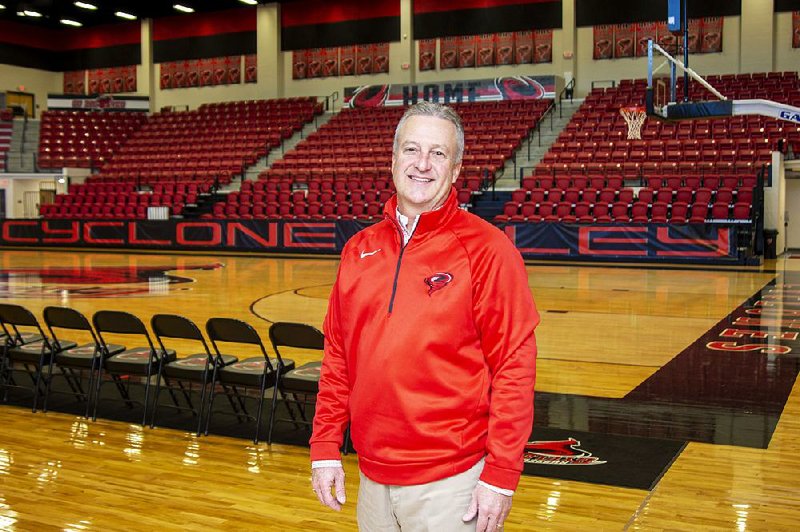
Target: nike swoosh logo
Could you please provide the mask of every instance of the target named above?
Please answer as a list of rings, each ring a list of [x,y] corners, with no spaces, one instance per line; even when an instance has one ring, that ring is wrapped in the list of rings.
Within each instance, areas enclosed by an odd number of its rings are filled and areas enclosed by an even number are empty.
[[[379,248],[377,249],[369,252],[365,251],[361,251],[360,258],[363,259],[366,257],[374,255],[382,250]]]

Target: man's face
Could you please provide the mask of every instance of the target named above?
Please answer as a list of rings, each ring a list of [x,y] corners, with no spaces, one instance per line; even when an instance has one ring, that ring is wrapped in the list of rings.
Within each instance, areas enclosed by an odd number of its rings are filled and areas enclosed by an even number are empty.
[[[399,211],[406,216],[412,217],[440,206],[447,196],[460,171],[461,163],[455,163],[457,145],[455,125],[445,119],[429,116],[411,116],[405,123],[399,132],[397,149],[392,158],[392,168],[393,178],[398,198]]]

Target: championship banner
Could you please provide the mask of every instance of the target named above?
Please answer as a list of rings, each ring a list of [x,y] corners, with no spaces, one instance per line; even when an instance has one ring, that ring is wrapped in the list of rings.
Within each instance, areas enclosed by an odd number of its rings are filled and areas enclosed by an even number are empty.
[[[555,99],[555,77],[551,75],[539,76],[525,76],[521,75],[486,79],[432,82],[418,85],[365,85],[357,87],[345,87],[344,92],[344,102],[347,107],[405,106],[423,100],[446,103],[458,102],[493,101],[511,99]]]
[[[97,69],[92,69],[87,72],[88,82],[88,95],[96,95],[100,94],[101,87],[100,86],[100,82],[101,70]]]
[[[657,24],[654,22],[647,22],[643,23],[636,24],[636,44],[637,42],[636,53],[636,57],[647,57],[648,53],[648,41],[651,40],[657,43]]]
[[[163,90],[172,88],[172,79],[174,74],[175,66],[174,62],[169,62],[165,63],[159,63],[160,75],[160,89]]]
[[[196,87],[200,86],[200,76],[206,62],[206,59],[196,59],[198,60],[189,61],[189,67],[186,86],[191,87]]]
[[[373,52],[371,44],[361,44],[356,46],[356,75],[364,75],[371,74],[373,70],[372,64],[373,58]]]
[[[593,60],[611,59],[613,57],[614,47],[614,25],[600,25],[593,27]]]
[[[331,48],[324,48],[321,50],[322,64],[322,77],[335,77],[339,75],[339,50],[336,46]]]
[[[242,81],[242,55],[235,55],[231,57],[231,62],[227,66],[228,78],[225,82],[229,85],[239,85]]]
[[[534,30],[534,63],[552,63],[553,35],[553,29],[546,29],[544,30]]]
[[[257,54],[249,54],[244,56],[245,73],[244,82],[247,83],[256,83],[258,79],[257,72]]]
[[[339,48],[340,60],[340,64],[339,71],[341,76],[351,76],[356,74],[356,48],[353,44],[352,46],[343,46]]]
[[[372,62],[372,74],[383,73],[389,73],[389,61],[390,45],[387,41],[381,43],[376,43],[371,45],[373,61]]]
[[[440,39],[440,70],[455,68],[458,66],[458,56],[460,44],[460,37],[448,37]]]
[[[296,50],[292,52],[293,56],[293,66],[292,70],[293,74],[293,79],[305,79],[307,76],[307,50]]]
[[[307,78],[317,78],[322,76],[322,65],[323,59],[322,55],[323,53],[321,48],[316,48],[308,50],[308,57]]]
[[[124,78],[125,82],[124,92],[137,92],[137,69],[136,65],[131,65],[126,67],[122,67],[124,71]]]
[[[792,48],[800,48],[800,11],[793,11],[792,14]]]
[[[658,44],[668,52],[672,54],[677,54],[677,39],[676,35],[670,32],[666,22],[658,22],[656,24],[657,40]]]
[[[688,19],[688,49],[690,54],[695,54],[700,52],[700,45],[702,29],[702,19]]]
[[[700,53],[718,53],[722,52],[723,42],[723,23],[724,19],[721,17],[708,17],[702,20],[700,44]]]
[[[634,57],[635,49],[635,24],[619,24],[614,26],[614,58],[627,58]]]
[[[418,62],[420,71],[435,70],[436,66],[435,58],[436,56],[436,39],[425,39],[417,41],[419,57]]]
[[[477,43],[476,36],[472,35],[468,36],[460,36],[459,43],[458,66],[460,68],[474,68],[476,64],[476,49]]]
[[[496,34],[484,34],[477,36],[477,53],[476,66],[480,67],[485,66],[493,66],[495,57],[495,44]]]
[[[510,65],[514,63],[514,48],[515,34],[512,32],[502,32],[496,35],[495,65]]]
[[[207,58],[199,60],[199,86],[209,86],[217,84],[213,76],[218,66],[217,63],[219,58]]]
[[[71,95],[81,95],[85,94],[85,84],[86,70],[79,70],[81,71],[63,72],[63,93]]]
[[[533,52],[534,40],[533,33],[530,29],[525,31],[518,31],[514,33],[515,48],[514,49],[514,64],[529,64],[533,63]]]

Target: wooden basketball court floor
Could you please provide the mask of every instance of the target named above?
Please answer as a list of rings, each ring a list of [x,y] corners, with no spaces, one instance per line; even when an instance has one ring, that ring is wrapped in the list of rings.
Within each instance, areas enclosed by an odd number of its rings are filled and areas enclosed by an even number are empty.
[[[687,359],[682,354],[734,311],[773,281],[800,280],[800,260],[780,258],[757,268],[535,263],[528,264],[529,283],[543,317],[538,332],[537,426],[643,436],[650,434],[689,442],[650,490],[523,474],[506,530],[797,530],[800,514],[800,387],[796,383],[798,349],[776,353],[743,352],[719,365],[707,354]],[[358,474],[355,455],[344,457],[349,500],[340,514],[319,506],[311,491],[306,447],[261,443],[216,435],[196,437],[190,432],[99,419],[95,422],[59,412],[32,413],[29,408],[0,404],[0,530],[354,530]],[[269,322],[288,320],[321,325],[338,261],[334,258],[305,258],[105,253],[0,249],[0,301],[25,305],[39,317],[45,305],[68,305],[90,315],[98,309],[127,310],[146,320],[156,312],[180,313],[202,324],[211,316],[234,316],[254,324],[265,339]],[[753,383],[737,390],[727,404],[716,404],[728,382]],[[764,393],[776,379],[784,383],[784,395]],[[657,386],[642,386],[667,369],[670,377]],[[703,413],[685,421],[687,405]],[[681,357],[695,362],[683,365],[671,363]],[[791,317],[780,327],[795,329]]]

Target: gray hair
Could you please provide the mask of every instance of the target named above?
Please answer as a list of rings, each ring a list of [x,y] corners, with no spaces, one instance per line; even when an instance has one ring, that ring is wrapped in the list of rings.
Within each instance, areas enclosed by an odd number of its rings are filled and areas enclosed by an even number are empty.
[[[453,124],[456,130],[456,151],[454,161],[456,164],[461,162],[464,150],[464,130],[459,114],[452,108],[442,104],[425,101],[421,101],[408,108],[398,123],[395,132],[393,146],[393,151],[397,152],[398,148],[400,131],[408,119],[413,116],[429,116],[446,120]]]

